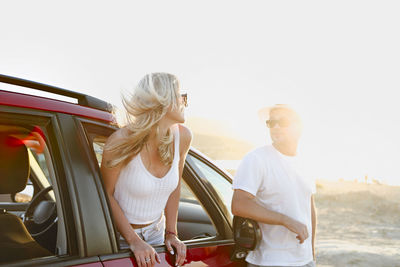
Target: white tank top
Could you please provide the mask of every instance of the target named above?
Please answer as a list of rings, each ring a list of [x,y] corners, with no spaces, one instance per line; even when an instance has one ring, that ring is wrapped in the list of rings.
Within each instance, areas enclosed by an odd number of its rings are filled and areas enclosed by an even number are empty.
[[[174,157],[170,169],[164,177],[160,178],[154,176],[147,170],[142,161],[140,153],[131,160],[121,171],[116,184],[114,193],[114,197],[123,211],[126,217],[131,224],[147,224],[155,221],[161,217],[165,208],[168,199],[170,195],[177,187],[179,179],[179,158],[180,160],[179,145],[180,141],[179,134],[179,126],[175,124],[172,128],[174,139]]]

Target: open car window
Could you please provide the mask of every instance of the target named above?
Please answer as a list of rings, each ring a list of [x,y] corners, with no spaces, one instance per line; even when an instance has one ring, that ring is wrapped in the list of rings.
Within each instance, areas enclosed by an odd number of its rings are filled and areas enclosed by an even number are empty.
[[[15,124],[0,123],[0,130],[0,207],[0,264],[29,260],[52,256],[67,255],[67,246],[64,227],[61,218],[62,209],[54,189],[57,188],[54,168],[47,138],[44,129],[36,125],[26,124],[13,125]]]
[[[182,181],[181,186],[181,196],[179,206],[177,227],[178,229],[179,238],[184,241],[205,238],[215,237],[217,234],[216,228],[213,223],[209,215],[204,207],[185,181]],[[100,167],[105,141],[106,143],[108,136],[114,131],[104,127],[88,124],[84,124],[84,126],[88,136],[98,163]],[[129,247],[125,240],[117,233],[117,239],[121,249],[127,249]]]
[[[182,180],[181,187],[181,196],[179,205],[178,218],[178,223],[177,223],[179,238],[184,241],[189,240],[195,240],[203,238],[215,237],[217,235],[217,231],[215,226],[206,210],[199,200],[192,191],[186,182]]]
[[[214,168],[203,161],[195,157],[188,155],[187,159],[197,174],[207,186],[208,188],[214,196],[222,200],[224,202],[220,206],[225,212],[225,213],[229,214],[231,220],[233,217],[231,210],[231,203],[233,194],[232,185],[230,181]]]

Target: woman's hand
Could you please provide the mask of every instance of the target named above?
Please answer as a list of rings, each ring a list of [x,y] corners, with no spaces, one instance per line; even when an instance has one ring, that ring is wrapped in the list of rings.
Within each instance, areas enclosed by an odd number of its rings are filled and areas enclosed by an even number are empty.
[[[175,247],[177,252],[176,259],[176,266],[181,266],[184,264],[186,257],[186,245],[181,241],[173,234],[169,234],[167,233],[165,237],[165,244],[167,248],[168,251],[172,254],[174,254],[173,247]]]
[[[133,252],[137,263],[139,267],[153,267],[156,263],[161,263],[159,256],[152,246],[148,244],[144,241],[140,239],[136,240],[130,244],[130,248],[132,252]]]

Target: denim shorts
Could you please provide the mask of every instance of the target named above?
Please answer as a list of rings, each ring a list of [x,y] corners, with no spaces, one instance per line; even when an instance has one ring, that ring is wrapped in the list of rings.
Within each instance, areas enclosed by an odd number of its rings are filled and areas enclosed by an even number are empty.
[[[295,267],[293,266],[268,266],[260,265],[256,265],[249,263],[247,263],[247,266],[250,267]],[[308,264],[300,266],[296,266],[299,267],[316,267],[316,265],[315,261],[312,261],[308,263]]]
[[[151,224],[145,227],[137,229],[134,229],[134,230],[142,240],[147,241],[145,242],[153,246],[159,245],[163,245],[164,244],[165,222],[165,217],[163,214],[160,218]],[[120,247],[121,249],[125,248],[129,248],[129,246],[125,239],[120,234]]]
[[[151,224],[145,227],[137,229],[135,229],[135,232],[147,243],[153,246],[160,245],[164,244],[165,223],[165,218],[163,214],[158,221],[157,220]]]

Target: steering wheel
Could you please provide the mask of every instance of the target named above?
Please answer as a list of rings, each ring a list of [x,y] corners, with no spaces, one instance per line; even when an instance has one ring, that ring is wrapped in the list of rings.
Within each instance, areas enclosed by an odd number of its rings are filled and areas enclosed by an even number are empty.
[[[37,242],[41,243],[41,241],[46,234],[51,232],[56,228],[57,220],[58,222],[56,203],[52,200],[47,200],[45,197],[47,193],[54,189],[50,186],[43,189],[37,194],[34,197],[31,201],[25,213],[23,222],[31,235]]]

